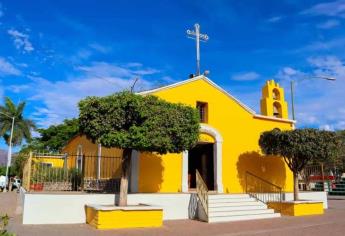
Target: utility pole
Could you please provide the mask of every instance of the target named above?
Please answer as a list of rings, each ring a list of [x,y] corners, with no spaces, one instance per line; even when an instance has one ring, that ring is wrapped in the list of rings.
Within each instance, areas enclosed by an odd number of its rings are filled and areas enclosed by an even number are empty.
[[[192,30],[187,30],[187,34],[190,38],[195,39],[196,43],[196,63],[197,65],[196,76],[199,76],[200,74],[200,40],[204,42],[206,42],[209,38],[207,34],[201,34],[200,31],[200,26],[197,22],[194,26],[194,31]]]

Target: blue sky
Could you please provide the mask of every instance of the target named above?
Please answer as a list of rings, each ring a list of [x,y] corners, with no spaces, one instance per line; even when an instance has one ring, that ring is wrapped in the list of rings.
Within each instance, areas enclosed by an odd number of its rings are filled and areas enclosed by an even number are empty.
[[[106,95],[129,87],[136,76],[140,78],[137,89],[145,89],[167,84],[186,79],[190,73],[195,72],[195,54],[194,41],[186,37],[186,30],[192,27],[197,21],[201,26],[201,31],[208,34],[210,38],[208,42],[201,45],[201,70],[210,70],[210,78],[253,109],[259,112],[259,102],[261,95],[261,88],[266,80],[274,78],[286,88],[286,100],[290,97],[288,84],[291,79],[296,80],[296,113],[299,127],[316,127],[326,129],[345,129],[345,63],[345,0],[331,1],[266,0],[262,1],[247,0],[239,1],[87,1],[38,1],[0,0],[0,97],[9,96],[16,102],[27,101],[26,116],[35,121],[40,128],[61,122],[65,118],[77,117],[77,102],[82,98],[89,95]],[[310,77],[321,75],[336,76],[337,81],[331,82]],[[0,147],[6,147],[1,142]]]

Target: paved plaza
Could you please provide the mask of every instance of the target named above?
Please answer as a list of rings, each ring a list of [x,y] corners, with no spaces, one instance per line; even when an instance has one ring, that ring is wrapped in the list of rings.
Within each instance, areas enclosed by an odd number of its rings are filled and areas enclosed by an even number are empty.
[[[0,210],[1,214],[8,213],[11,217],[9,231],[14,232],[19,236],[49,235],[50,236],[67,236],[71,235],[76,236],[80,235],[84,236],[99,235],[150,236],[160,236],[164,235],[173,236],[181,236],[206,235],[219,236],[252,235],[259,235],[296,236],[301,235],[305,236],[310,235],[316,236],[323,235],[341,236],[345,235],[345,198],[333,198],[329,200],[329,209],[321,216],[293,217],[284,217],[272,219],[224,223],[217,223],[209,224],[192,220],[165,221],[163,227],[151,229],[102,230],[96,230],[85,224],[67,225],[21,225],[21,215],[16,214],[16,205],[18,194],[13,192],[10,193],[0,193]]]

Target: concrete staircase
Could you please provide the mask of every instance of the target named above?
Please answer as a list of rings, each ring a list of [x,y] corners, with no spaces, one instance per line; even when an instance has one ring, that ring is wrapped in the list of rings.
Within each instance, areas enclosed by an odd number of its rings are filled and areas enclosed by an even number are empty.
[[[251,197],[247,194],[209,194],[208,199],[208,222],[225,222],[247,220],[261,219],[281,217],[280,213],[275,213],[273,209],[268,209],[267,205]]]

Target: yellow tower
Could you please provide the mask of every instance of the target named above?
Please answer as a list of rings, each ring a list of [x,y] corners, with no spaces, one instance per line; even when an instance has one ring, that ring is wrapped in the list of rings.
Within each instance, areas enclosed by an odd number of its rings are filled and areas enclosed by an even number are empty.
[[[273,80],[269,80],[271,81],[267,81],[265,85],[262,89],[262,98],[260,102],[261,108],[261,114],[267,116],[273,116],[279,118],[288,119],[288,108],[287,103],[284,98],[284,89],[277,83]]]

